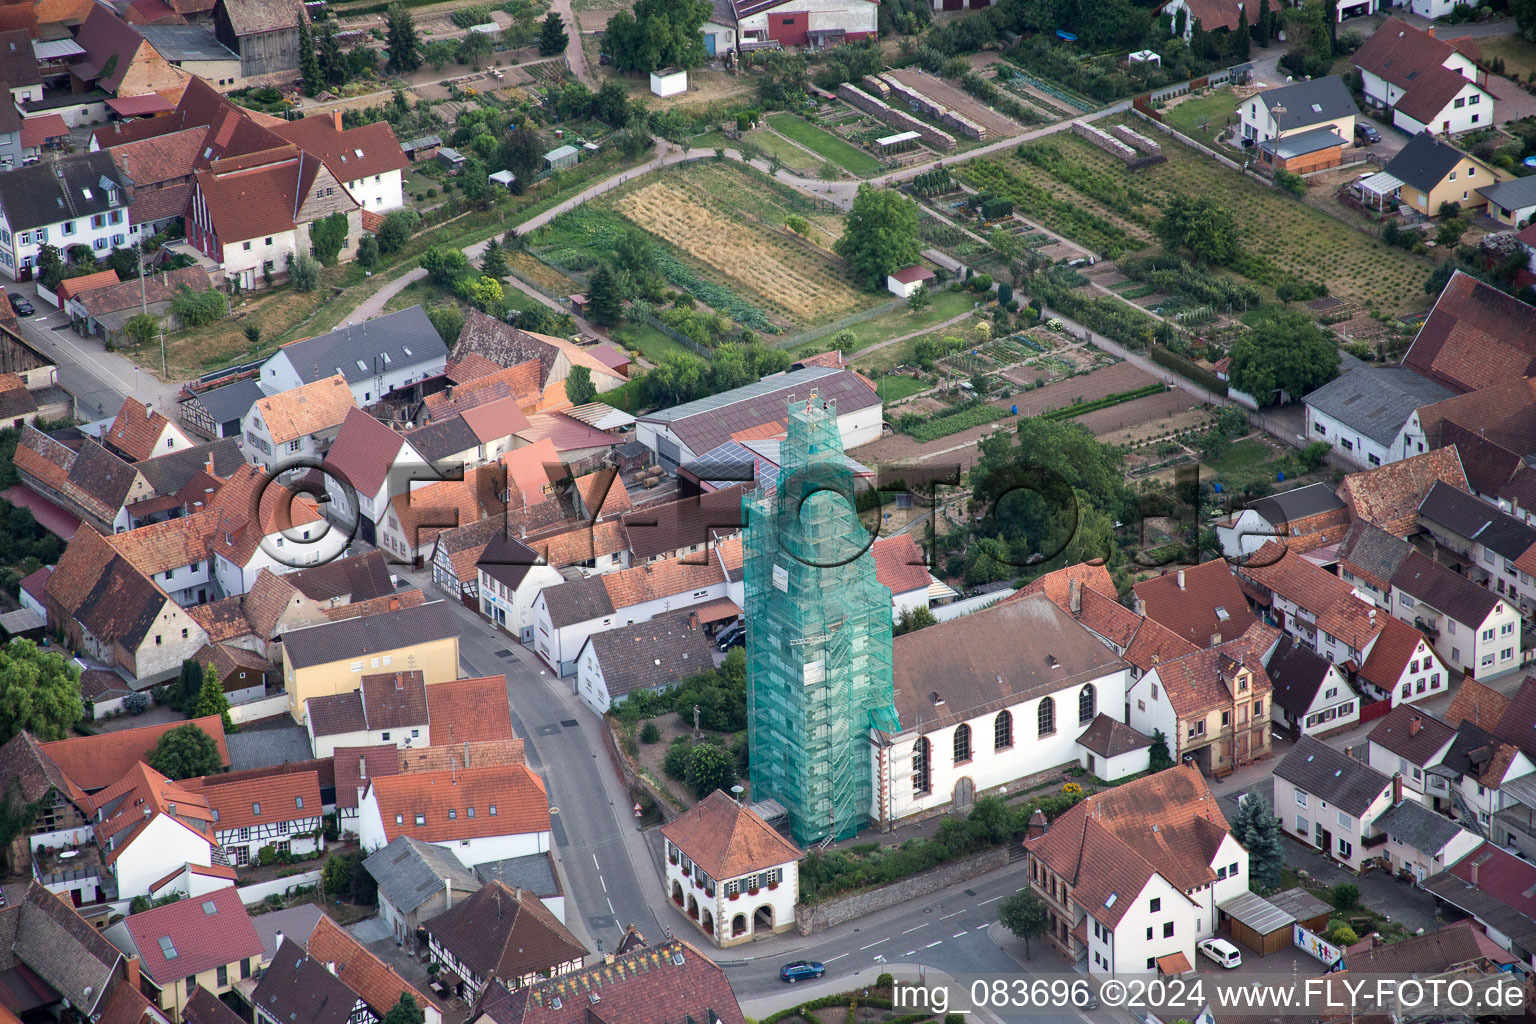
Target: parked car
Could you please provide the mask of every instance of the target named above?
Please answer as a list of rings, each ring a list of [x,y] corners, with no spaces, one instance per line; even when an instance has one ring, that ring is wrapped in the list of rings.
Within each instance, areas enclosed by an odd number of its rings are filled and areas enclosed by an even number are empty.
[[[1382,137],[1378,129],[1371,125],[1357,122],[1354,131],[1355,140],[1357,145],[1367,145],[1382,142]]]
[[[13,309],[18,315],[23,317],[32,316],[35,311],[34,307],[26,297],[20,293],[9,293],[7,297]]]
[[[780,970],[780,976],[783,981],[794,983],[803,978],[821,978],[825,972],[825,965],[820,962],[800,960],[783,965]]]
[[[723,651],[728,649],[739,638],[744,638],[745,631],[744,624],[736,622],[721,629],[715,636],[715,641],[719,650]]]
[[[744,629],[721,641],[717,641],[718,649],[722,652],[728,652],[732,647],[744,646],[746,641],[746,632]]]
[[[1231,943],[1223,939],[1214,938],[1204,940],[1196,945],[1199,952],[1226,969],[1233,969],[1241,966],[1242,962],[1240,951]]]

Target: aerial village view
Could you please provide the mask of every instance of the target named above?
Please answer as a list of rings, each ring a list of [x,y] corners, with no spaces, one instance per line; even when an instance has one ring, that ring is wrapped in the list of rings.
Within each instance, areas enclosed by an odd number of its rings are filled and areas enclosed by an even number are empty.
[[[1466,1024],[1536,1017],[1536,0],[0,0],[0,631],[0,1024]]]

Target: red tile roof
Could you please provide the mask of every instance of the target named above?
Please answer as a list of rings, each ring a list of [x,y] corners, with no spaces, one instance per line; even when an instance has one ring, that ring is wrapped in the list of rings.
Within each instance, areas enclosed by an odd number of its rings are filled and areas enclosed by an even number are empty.
[[[896,271],[890,275],[896,281],[903,284],[909,284],[932,279],[935,275],[932,271],[925,267],[918,265],[913,265]]]
[[[1443,677],[1448,687],[1452,673],[1419,631],[1381,611],[1377,616],[1375,641],[1360,668],[1360,677],[1389,693],[1398,685],[1411,660],[1417,657],[1429,656],[1442,666]]]
[[[404,442],[404,437],[374,417],[355,407],[348,410],[335,439],[326,454],[325,461],[328,467],[341,473],[360,495],[371,497],[377,494]]]
[[[210,828],[212,814],[205,801],[196,789],[170,780],[142,762],[136,762],[123,777],[112,785],[92,796],[92,809],[100,818],[95,827],[96,838],[101,842],[112,841],[104,857],[107,864],[114,863],[144,831],[148,824],[158,816],[170,817],[212,845],[214,840]]]
[[[1403,359],[1403,364],[1460,392],[1473,391],[1515,378],[1536,374],[1536,333],[1528,329],[1536,316],[1536,308],[1457,270],[1443,290]],[[1372,36],[1373,41],[1385,32],[1385,27]]]
[[[133,141],[113,146],[109,151],[117,165],[138,189],[165,182],[183,179],[192,175],[196,169],[197,156],[204,147],[207,130],[203,127],[194,127],[139,141]],[[135,200],[140,197],[136,191]]]
[[[1216,635],[1225,640],[1240,636],[1255,620],[1227,562],[1221,558],[1172,572],[1136,584],[1133,591],[1144,606],[1145,615],[1165,626],[1186,641],[1200,647],[1212,646]]]
[[[300,150],[292,145],[249,156],[224,158],[197,172],[197,186],[203,197],[216,234],[224,245],[291,230],[296,227],[296,212],[318,173],[319,163],[300,159]]]
[[[675,820],[663,826],[662,834],[716,881],[724,881],[802,859],[805,853],[782,836],[749,808],[742,805],[721,790],[717,789]]]
[[[419,989],[406,982],[392,967],[386,964],[328,916],[322,915],[307,939],[306,950],[313,959],[334,966],[334,974],[366,1003],[380,1019],[406,995],[410,995],[420,1007],[433,1006],[435,1002]]]
[[[70,130],[60,114],[45,114],[23,118],[21,130],[21,143],[24,148],[38,147],[51,140],[68,136]]]
[[[255,403],[274,444],[283,444],[313,434],[339,427],[357,405],[344,375],[338,374],[260,399]]]
[[[1347,475],[1339,486],[1339,496],[1349,508],[1352,518],[1364,520],[1400,538],[1418,531],[1417,509],[1435,482],[1443,482],[1464,490],[1470,490],[1457,450],[1453,447],[1445,447],[1364,472]],[[1536,310],[1529,310],[1531,317],[1536,320]]]
[[[507,683],[504,674],[436,683],[426,687],[427,710],[431,742],[435,745],[514,739],[507,696]]]
[[[286,122],[273,128],[274,133],[324,161],[328,169],[342,184],[391,171],[402,170],[410,162],[403,152],[388,122],[377,122],[342,131],[337,131],[336,118],[328,113]]]
[[[902,534],[874,541],[871,552],[875,561],[878,582],[887,587],[894,596],[920,590],[926,591],[930,584],[930,580],[925,558],[910,534]]]
[[[227,887],[131,915],[124,920],[124,925],[138,950],[143,971],[162,987],[211,969],[263,954],[263,945],[235,887]]]
[[[94,736],[74,737],[42,744],[43,749],[75,784],[86,790],[97,790],[110,786],[128,773],[138,761],[148,756],[162,735],[169,730],[189,723],[185,720],[103,733]],[[213,739],[225,768],[230,765],[221,716],[209,716],[190,720]]]
[[[525,765],[400,774],[371,779],[369,788],[380,810],[386,841],[405,835],[435,843],[496,836],[546,832],[551,829],[548,800],[542,780]],[[423,824],[416,824],[416,815],[423,815]]]
[[[310,772],[275,775],[220,784],[218,775],[197,780],[202,786],[202,794],[214,816],[212,825],[216,831],[258,826],[269,823],[321,817],[322,813],[318,773]]]
[[[180,432],[161,412],[151,409],[137,399],[130,396],[125,399],[115,419],[103,437],[103,441],[134,461],[141,461],[151,458],[159,452],[158,444],[167,428]]]
[[[97,288],[117,284],[120,280],[115,270],[109,269],[63,280],[55,291],[62,302],[78,294]]]

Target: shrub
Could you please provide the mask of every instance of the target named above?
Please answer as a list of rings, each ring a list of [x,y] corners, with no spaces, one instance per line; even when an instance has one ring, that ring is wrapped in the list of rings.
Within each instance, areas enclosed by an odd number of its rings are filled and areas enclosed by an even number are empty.
[[[1276,183],[1284,190],[1299,198],[1305,195],[1306,189],[1306,181],[1302,176],[1280,168],[1276,173]]]
[[[1341,921],[1334,924],[1328,933],[1328,940],[1337,946],[1346,947],[1351,946],[1359,941],[1358,935],[1350,925]]]
[[[646,744],[650,744],[658,742],[660,738],[660,729],[654,721],[647,721],[640,731],[639,737],[641,742]]]
[[[1334,905],[1341,909],[1349,909],[1358,905],[1360,894],[1359,886],[1354,883],[1346,882],[1334,886],[1331,894]]]
[[[143,713],[149,708],[149,700],[143,692],[134,692],[125,697],[123,701],[123,709],[130,715],[138,715]]]

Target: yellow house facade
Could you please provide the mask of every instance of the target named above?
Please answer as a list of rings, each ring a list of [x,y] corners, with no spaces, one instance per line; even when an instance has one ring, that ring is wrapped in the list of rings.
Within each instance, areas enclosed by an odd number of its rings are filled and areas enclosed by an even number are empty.
[[[420,671],[427,686],[459,678],[459,636],[457,623],[447,602],[437,601],[411,608],[317,625],[283,634],[282,643],[284,683],[290,698],[290,716],[302,725],[306,718],[305,702],[311,698],[347,693],[359,689],[363,675],[387,672]]]
[[[1486,200],[1479,190],[1507,178],[1486,164],[1425,132],[1415,136],[1385,168],[1386,172],[1403,183],[1397,193],[1399,201],[1426,216],[1436,216],[1444,203],[1464,208],[1486,206]]]

